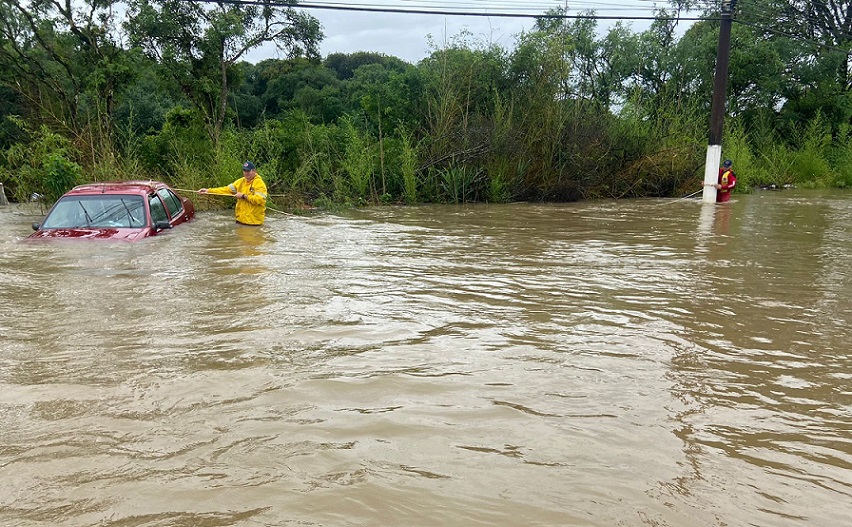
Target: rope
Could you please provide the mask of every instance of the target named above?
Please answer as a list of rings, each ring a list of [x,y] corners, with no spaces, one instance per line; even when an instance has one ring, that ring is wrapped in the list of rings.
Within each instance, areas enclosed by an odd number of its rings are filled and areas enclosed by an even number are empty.
[[[678,203],[681,201],[687,200],[702,192],[704,188],[680,198],[673,199],[661,201],[654,204],[655,207],[660,207],[670,205],[674,203]]]
[[[173,190],[177,191],[188,192],[197,194],[199,193],[197,190],[187,189],[176,188],[172,187]],[[266,194],[270,197],[288,197],[288,195],[284,194]],[[208,194],[211,195],[226,195],[224,194]]]
[[[700,193],[703,192],[703,188],[695,192],[681,198],[678,199],[687,199],[691,198]]]
[[[213,194],[205,193],[203,194],[196,190],[176,188],[172,188],[172,190],[182,192],[186,192],[203,195],[215,196],[234,197],[234,195],[230,194]],[[294,217],[301,218],[303,217],[287,212],[276,209],[267,205],[266,210]],[[268,196],[274,196],[273,194]],[[282,194],[277,196],[283,196]]]

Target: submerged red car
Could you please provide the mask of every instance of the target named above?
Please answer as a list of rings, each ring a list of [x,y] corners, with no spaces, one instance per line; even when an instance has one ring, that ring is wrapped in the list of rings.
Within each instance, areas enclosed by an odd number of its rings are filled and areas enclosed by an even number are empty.
[[[77,186],[63,195],[50,209],[42,222],[32,224],[35,231],[27,239],[105,239],[133,241],[152,236],[190,220],[195,217],[195,208],[191,201],[178,195],[165,183],[153,181],[129,181],[96,183]]]

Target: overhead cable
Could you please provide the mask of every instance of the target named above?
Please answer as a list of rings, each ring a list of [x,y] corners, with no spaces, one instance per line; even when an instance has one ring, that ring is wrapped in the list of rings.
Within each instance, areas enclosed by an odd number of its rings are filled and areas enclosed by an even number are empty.
[[[390,13],[453,16],[460,16],[510,18],[561,19],[619,20],[645,20],[698,21],[721,20],[717,17],[686,17],[675,15],[637,16],[611,15],[552,13],[538,13],[478,12],[446,10],[396,8],[392,7],[346,5],[332,4],[300,3],[296,4],[280,1],[248,0],[195,0],[202,3],[234,5],[288,7],[298,9],[318,9],[342,11],[354,11],[371,13]]]

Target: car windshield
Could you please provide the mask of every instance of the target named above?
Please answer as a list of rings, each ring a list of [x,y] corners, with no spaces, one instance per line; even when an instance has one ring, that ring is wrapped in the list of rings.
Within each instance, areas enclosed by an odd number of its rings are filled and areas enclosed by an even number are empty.
[[[65,196],[58,201],[45,219],[42,225],[42,229],[71,228],[141,228],[147,225],[143,200],[141,196],[104,194],[89,196]]]

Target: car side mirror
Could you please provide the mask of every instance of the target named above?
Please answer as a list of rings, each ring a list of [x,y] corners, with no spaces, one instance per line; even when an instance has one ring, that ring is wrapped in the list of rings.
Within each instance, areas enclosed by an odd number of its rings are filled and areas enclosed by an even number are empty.
[[[165,230],[168,229],[172,228],[171,224],[167,221],[157,221],[154,226],[157,231]]]
[[[35,232],[36,231],[39,229],[40,225],[39,223],[35,222],[33,223],[32,224],[32,228]]]

